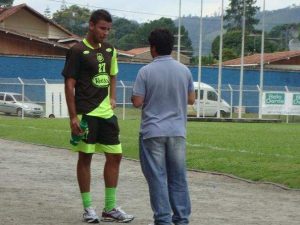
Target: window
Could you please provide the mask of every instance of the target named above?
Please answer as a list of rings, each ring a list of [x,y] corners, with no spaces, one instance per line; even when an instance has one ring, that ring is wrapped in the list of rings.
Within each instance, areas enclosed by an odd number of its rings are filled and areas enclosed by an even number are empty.
[[[3,102],[4,98],[4,94],[0,93],[0,102],[2,100]]]
[[[203,100],[203,90],[200,90],[200,100]],[[197,101],[198,97],[198,90],[195,90],[195,98]]]
[[[14,100],[11,95],[6,95],[6,99],[4,100],[9,101],[11,102],[14,101]]]
[[[13,95],[16,100],[16,101],[21,102],[23,99],[22,100],[22,95],[18,94],[14,94],[16,95]],[[25,102],[29,102],[30,100],[25,96],[24,96],[24,100]]]
[[[213,101],[217,101],[218,99],[218,97],[216,93],[212,91],[208,91],[207,94],[207,99]]]

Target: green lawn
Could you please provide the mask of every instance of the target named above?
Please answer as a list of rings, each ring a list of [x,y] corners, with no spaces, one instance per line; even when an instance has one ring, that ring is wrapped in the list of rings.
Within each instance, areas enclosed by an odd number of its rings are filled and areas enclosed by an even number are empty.
[[[294,188],[300,188],[300,124],[288,124],[284,123],[276,124],[235,123],[195,122],[188,122],[187,151],[187,162],[189,168],[211,171],[223,172],[244,178],[256,181],[269,181],[285,185]],[[69,148],[69,123],[67,119],[41,119],[27,118],[23,120],[19,118],[0,116],[0,138],[2,138],[65,148]],[[138,140],[139,120],[134,119],[122,120],[120,118],[121,139],[125,156],[136,159],[138,158]]]

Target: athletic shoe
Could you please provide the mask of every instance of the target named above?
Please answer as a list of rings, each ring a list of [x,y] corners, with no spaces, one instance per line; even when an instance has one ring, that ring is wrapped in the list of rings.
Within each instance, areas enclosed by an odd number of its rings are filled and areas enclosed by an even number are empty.
[[[96,213],[94,209],[95,208],[88,207],[90,208],[85,208],[84,210],[83,217],[83,221],[89,223],[99,223],[99,218]]]
[[[126,213],[119,207],[113,209],[112,210],[107,212],[104,210],[102,213],[102,217],[101,221],[108,222],[112,222],[127,223],[133,220],[134,218],[133,216]]]

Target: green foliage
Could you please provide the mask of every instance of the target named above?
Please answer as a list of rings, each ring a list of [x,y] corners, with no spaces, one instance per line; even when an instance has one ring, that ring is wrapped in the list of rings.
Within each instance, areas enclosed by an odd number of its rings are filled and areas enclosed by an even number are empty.
[[[138,30],[139,26],[139,24],[135,21],[130,21],[124,18],[117,18],[113,23],[113,28],[117,30],[116,37],[118,39],[119,39],[126,35],[130,33],[134,33]]]
[[[266,11],[265,16],[265,29],[268,33],[274,26],[282,24],[300,23],[300,6],[291,6],[293,7],[288,7],[281,9],[270,11]],[[211,54],[211,48],[213,40],[220,34],[220,17],[215,14],[215,16],[203,17],[203,47],[202,49],[203,55],[207,55]],[[192,41],[193,48],[198,50],[199,42],[199,36],[200,28],[199,24],[200,18],[196,16],[186,16],[182,18],[182,23],[189,32],[189,36]],[[255,18],[260,20],[259,24],[255,26],[255,29],[261,30],[262,15],[263,15],[261,11],[257,13]],[[288,40],[291,39],[285,38],[284,31],[282,37],[282,41],[287,47]],[[279,41],[276,41],[277,45],[280,45]],[[198,54],[198,51],[195,51],[194,54]],[[268,37],[273,39],[273,36]],[[261,47],[256,47],[257,50]],[[265,2],[269,5],[268,1]],[[259,38],[257,36],[257,41]],[[270,41],[270,39],[267,40]]]
[[[134,21],[130,21],[123,18],[117,18],[113,23],[113,33],[111,35],[109,40],[118,48],[124,50],[129,50],[135,48],[141,47],[145,47],[149,45],[148,41],[148,37],[151,31],[157,28],[164,28],[169,29],[175,36],[177,33],[177,29],[178,29],[175,25],[174,21],[168,18],[163,18],[139,25]],[[180,49],[184,52],[185,51],[191,54],[192,48],[191,40],[189,38],[187,30],[182,26],[181,29],[181,42],[182,48]]]
[[[111,31],[109,36],[108,41],[109,42],[119,49],[126,50],[133,49],[131,48],[136,48],[137,44],[136,37],[136,33],[139,28],[139,24],[137,22],[125,19],[126,18],[114,18],[113,22],[112,31]]]
[[[212,55],[211,54],[207,56],[202,56],[202,65],[205,66],[212,65],[216,63],[216,61]],[[196,65],[198,65],[199,61],[199,57],[192,57],[191,62],[191,64]]]
[[[84,36],[87,33],[88,29],[88,23],[91,12],[88,8],[80,7],[76,5],[71,6],[63,9],[54,13],[52,19],[57,23],[61,25],[72,32],[72,33],[76,34],[80,36]]]
[[[135,48],[149,46],[148,37],[151,31],[156,28],[166,28],[170,30],[173,34],[177,34],[177,28],[173,20],[168,18],[162,18],[149,22],[150,23],[139,24],[135,21],[128,20],[124,18],[114,18],[113,23],[112,30],[108,38],[108,41],[119,49],[124,50],[129,50]],[[83,8],[73,5],[69,7],[64,7],[60,10],[53,14],[53,20],[59,24],[66,28],[75,34],[83,36],[87,33],[88,29],[88,21],[91,13],[88,8]],[[181,43],[182,47],[181,50],[182,52],[187,51],[191,56],[192,52],[192,44],[187,31],[182,25],[181,30]]]
[[[223,61],[225,61],[237,58],[237,54],[236,53],[233,49],[225,48],[224,48],[222,53],[222,57]]]
[[[223,48],[226,49],[226,57],[224,57],[224,51],[223,54],[223,60],[225,60],[224,58],[230,59],[230,54],[233,58],[233,56],[240,56],[241,46],[242,32],[239,30],[231,30],[233,31],[229,31],[223,35]],[[219,58],[219,48],[220,36],[219,36],[213,41],[212,46],[212,52],[213,56],[217,59]],[[246,39],[245,43],[247,44],[248,42]],[[245,49],[247,49],[246,46]]]
[[[175,35],[177,35],[178,28],[176,26],[173,20],[166,18],[162,17],[160,19],[152,21],[151,22],[142,24],[140,28],[137,30],[137,34],[138,42],[141,46],[148,46],[148,37],[151,31],[157,28],[164,28],[168,29]],[[184,27],[185,26],[181,26],[181,50],[183,53],[186,52],[189,54],[192,54],[192,46],[191,41],[189,37],[188,32]],[[176,44],[177,43],[175,39],[175,46]]]
[[[0,0],[0,7],[9,7],[13,5],[14,0]]]
[[[51,12],[49,6],[47,6],[44,11],[44,16],[49,19],[51,18]]]
[[[116,45],[118,49],[127,50],[128,50],[142,46],[142,47],[145,45],[141,45],[138,41],[137,42],[138,38],[136,34],[126,34],[117,41]]]
[[[223,35],[223,61],[240,57],[241,53],[242,35],[242,30],[231,30]],[[261,33],[252,34],[252,33],[246,32],[245,37],[245,55],[249,55],[261,52]],[[275,41],[271,38],[270,40],[269,37],[271,35],[265,34],[265,45],[264,52],[269,53],[275,52],[281,50],[280,45]],[[220,35],[212,42],[212,52],[213,56],[217,59],[219,58],[219,49]]]
[[[164,28],[168,29],[174,34],[176,34],[176,27],[174,23],[171,19],[167,18],[160,18],[160,19],[152,21],[151,22],[142,24],[140,28],[137,31],[138,42],[143,45],[146,46],[148,46],[148,37],[151,31],[155,29],[156,28]]]
[[[192,56],[193,52],[193,49],[191,40],[190,40],[188,31],[186,30],[184,26],[181,26],[181,36],[182,34],[181,41],[181,52],[186,55],[191,56]]]
[[[110,33],[108,40],[109,42],[119,48],[119,40],[125,36],[127,35],[131,35],[135,33],[139,27],[139,25],[137,22],[128,20],[124,18],[114,18],[113,23],[112,30]]]
[[[296,38],[300,39],[300,23],[289,23],[291,24],[286,24],[278,25],[272,28],[268,35],[271,38],[273,38],[273,42],[277,44],[281,50],[286,50],[290,49],[288,47],[289,40]],[[297,33],[298,31],[298,37],[295,37],[294,34]]]
[[[244,4],[244,0],[231,0],[229,4],[229,6],[226,10],[226,14],[224,18],[224,20],[228,22],[227,23],[225,27],[229,30],[236,29],[242,29],[242,23]],[[259,7],[255,6],[256,0],[245,0],[246,7],[246,11],[245,15],[246,19],[246,30],[252,32],[250,31],[255,31],[254,26],[258,24],[259,20],[255,18],[256,15],[259,10]]]

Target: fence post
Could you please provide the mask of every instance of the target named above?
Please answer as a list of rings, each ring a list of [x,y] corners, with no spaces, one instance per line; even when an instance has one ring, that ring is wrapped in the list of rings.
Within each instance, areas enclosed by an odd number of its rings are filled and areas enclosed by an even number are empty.
[[[228,84],[230,91],[230,118],[232,118],[233,114],[232,115],[233,107],[232,109],[233,99],[233,90],[230,84]]]
[[[45,84],[45,85],[49,83],[47,81],[44,77],[43,80]]]
[[[259,110],[259,119],[262,119],[262,90],[259,86],[258,84],[257,87],[257,88],[259,92],[259,106],[258,104]]]
[[[120,82],[123,88],[123,106],[122,115],[122,119],[125,120],[125,113],[126,99],[126,87],[123,82],[122,79]]]
[[[20,77],[18,77],[18,79],[20,82],[22,86],[22,110],[21,108],[22,112],[22,119],[24,119],[24,109],[23,111],[24,103],[24,93],[25,95],[24,91],[25,93],[24,87],[24,83]]]
[[[286,119],[286,123],[289,123],[289,113],[287,111]],[[286,93],[287,92],[289,92],[289,90],[287,86],[285,86]]]
[[[41,79],[44,81],[44,90],[45,96],[44,103],[45,101],[44,108],[44,116],[47,117],[47,113],[48,109],[47,108],[47,104],[46,100],[47,96],[46,97],[47,93],[46,94],[47,90],[47,85],[48,83],[46,79],[45,78]]]
[[[284,86],[287,93],[288,91],[289,93],[289,90],[287,86]]]

